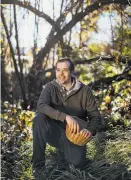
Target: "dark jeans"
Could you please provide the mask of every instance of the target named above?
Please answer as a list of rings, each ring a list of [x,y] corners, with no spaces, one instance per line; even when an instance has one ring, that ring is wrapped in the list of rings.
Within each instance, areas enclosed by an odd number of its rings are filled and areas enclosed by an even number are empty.
[[[33,121],[33,165],[34,168],[40,165],[44,165],[45,163],[45,155],[46,143],[50,144],[50,145],[59,149],[64,153],[64,155],[66,162],[79,168],[83,167],[85,158],[86,158],[86,146],[79,146],[75,145],[69,141],[68,140],[65,134],[65,125],[63,122],[50,119],[46,115],[42,113],[38,113],[35,117]]]

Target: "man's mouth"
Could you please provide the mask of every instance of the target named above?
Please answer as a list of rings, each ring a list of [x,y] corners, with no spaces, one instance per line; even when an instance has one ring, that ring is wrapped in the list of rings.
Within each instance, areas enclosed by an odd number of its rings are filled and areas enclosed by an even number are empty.
[[[64,80],[66,78],[59,78],[60,80]]]

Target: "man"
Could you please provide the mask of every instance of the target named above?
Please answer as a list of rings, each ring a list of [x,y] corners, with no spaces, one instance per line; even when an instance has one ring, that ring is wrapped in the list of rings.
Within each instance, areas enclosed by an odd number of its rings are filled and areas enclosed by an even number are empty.
[[[95,100],[89,87],[80,82],[73,74],[74,68],[72,61],[68,58],[64,58],[59,60],[56,64],[56,79],[51,82],[47,83],[43,89],[38,101],[37,107],[38,113],[33,122],[33,166],[36,170],[41,168],[45,166],[45,154],[46,142],[53,146],[57,148],[62,152],[67,163],[73,165],[78,168],[82,168],[84,164],[84,161],[86,157],[86,146],[78,146],[70,142],[67,138],[65,132],[65,127],[67,123],[70,129],[74,133],[79,132],[79,126],[77,122],[73,116],[75,116],[86,121],[88,116],[89,121],[88,125],[88,129],[84,130],[84,135],[90,137],[100,130],[102,125],[101,121],[101,117],[99,112],[97,108]]]

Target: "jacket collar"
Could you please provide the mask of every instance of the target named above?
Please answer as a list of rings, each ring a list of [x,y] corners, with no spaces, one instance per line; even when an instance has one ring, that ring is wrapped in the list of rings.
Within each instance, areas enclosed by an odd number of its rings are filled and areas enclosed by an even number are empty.
[[[79,90],[83,85],[83,83],[78,80],[75,76],[71,76],[74,78],[75,84],[72,90],[71,91],[71,95],[73,91],[74,92],[75,92]],[[62,86],[58,83],[56,79],[55,79],[50,83],[52,84],[58,88],[60,91],[62,88]]]

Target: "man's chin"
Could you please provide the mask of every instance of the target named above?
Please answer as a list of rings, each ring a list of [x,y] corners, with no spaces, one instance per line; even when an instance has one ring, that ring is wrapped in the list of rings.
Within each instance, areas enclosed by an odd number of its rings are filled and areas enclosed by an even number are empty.
[[[59,81],[61,85],[62,84],[63,85],[67,83],[64,81]]]
[[[59,80],[59,83],[62,84],[66,84],[66,81],[64,80]]]

